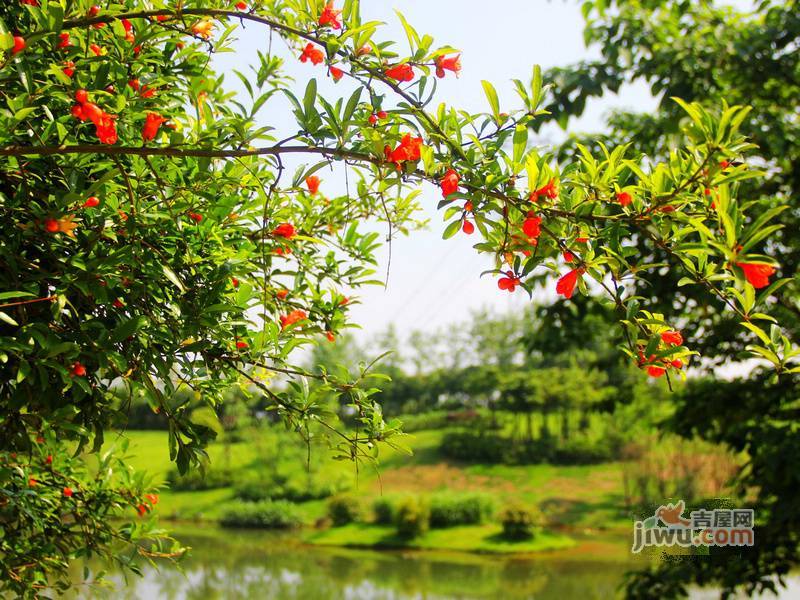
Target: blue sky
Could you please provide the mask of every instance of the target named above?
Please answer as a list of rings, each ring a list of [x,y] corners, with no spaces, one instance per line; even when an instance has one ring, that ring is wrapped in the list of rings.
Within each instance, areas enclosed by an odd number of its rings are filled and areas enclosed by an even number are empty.
[[[460,78],[449,76],[440,83],[437,101],[474,112],[488,111],[480,81],[485,78],[494,84],[506,109],[517,109],[511,78],[529,79],[532,65],[539,64],[544,68],[569,64],[594,54],[583,45],[583,25],[579,2],[528,0],[495,0],[490,3],[474,0],[397,1],[361,0],[363,18],[383,21],[387,26],[378,33],[379,39],[396,39],[404,49],[406,39],[394,10],[400,10],[419,32],[433,35],[437,45],[448,45],[461,49],[463,69]],[[500,312],[521,308],[529,302],[527,294],[519,290],[513,294],[499,291],[492,277],[480,277],[480,273],[491,266],[490,257],[478,255],[471,247],[478,239],[461,234],[447,241],[441,240],[442,222],[436,208],[440,192],[431,186],[419,199],[430,222],[428,229],[393,241],[388,287],[374,287],[359,293],[361,304],[352,307],[351,316],[363,328],[356,336],[366,341],[392,322],[402,337],[413,329],[438,329],[467,319],[471,311],[484,307]],[[602,129],[604,113],[615,106],[647,111],[656,105],[645,86],[632,85],[591,105],[583,118],[569,122],[571,131],[596,131]],[[328,96],[349,95],[341,83],[336,87],[324,79],[324,70],[289,58],[286,67],[301,91],[309,77],[320,78],[320,91]],[[238,49],[245,57],[253,48],[266,46],[263,29],[249,27],[239,37]],[[232,54],[222,55],[215,61],[220,69],[241,68],[242,54],[237,57]],[[555,127],[544,132],[539,141],[543,147],[565,135]],[[277,108],[264,111],[268,125],[279,126],[270,119],[285,123],[292,117],[281,118]],[[380,277],[385,277],[388,251],[380,254]],[[336,176],[328,175],[325,185],[336,185]]]

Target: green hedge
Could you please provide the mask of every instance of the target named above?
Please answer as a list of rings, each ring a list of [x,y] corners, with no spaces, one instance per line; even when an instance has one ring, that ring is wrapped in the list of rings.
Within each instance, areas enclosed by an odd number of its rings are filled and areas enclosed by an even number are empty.
[[[334,526],[340,526],[360,520],[361,516],[361,505],[359,499],[353,496],[346,495],[336,496],[329,499],[327,507],[327,514]]]
[[[299,526],[301,522],[296,506],[290,502],[282,501],[264,501],[260,502],[241,502],[233,505],[221,516],[220,523],[226,527],[239,527],[273,529],[286,529]]]
[[[315,482],[309,483],[305,477],[287,479],[279,477],[268,478],[251,478],[240,481],[234,487],[234,494],[236,498],[250,502],[256,502],[266,500],[289,500],[293,502],[302,502],[327,498],[343,490],[346,486],[328,482]]]
[[[428,504],[424,499],[412,496],[409,496],[402,499],[397,505],[394,517],[398,535],[408,538],[412,538],[420,536],[428,531],[430,523],[430,513]]]
[[[544,520],[539,510],[520,504],[515,503],[505,507],[501,513],[500,519],[503,527],[503,536],[508,539],[514,540],[527,539],[534,537],[540,530],[544,522]]]
[[[215,489],[230,486],[233,481],[233,475],[229,470],[211,468],[206,470],[204,475],[197,470],[190,470],[184,475],[180,475],[177,470],[172,470],[168,472],[166,479],[170,489],[176,491],[193,491]]]
[[[494,511],[494,504],[492,498],[486,495],[477,493],[460,495],[451,493],[434,495],[430,501],[430,528],[440,528],[459,525],[479,524],[491,518]]]
[[[589,440],[579,437],[564,441],[555,439],[524,441],[511,440],[494,433],[460,431],[447,433],[442,439],[440,450],[444,456],[456,460],[494,464],[533,464],[548,463],[560,465],[574,465],[595,464],[614,460],[616,456],[613,440]]]

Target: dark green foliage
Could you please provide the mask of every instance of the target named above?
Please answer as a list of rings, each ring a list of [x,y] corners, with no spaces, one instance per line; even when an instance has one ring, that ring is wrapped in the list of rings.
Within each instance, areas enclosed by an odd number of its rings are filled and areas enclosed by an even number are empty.
[[[512,504],[505,507],[502,511],[500,517],[503,529],[503,536],[508,539],[515,540],[528,539],[536,535],[543,525],[544,521],[539,511],[530,507],[520,504]]]
[[[443,437],[440,449],[443,455],[449,458],[462,461],[495,464],[531,464],[548,463],[562,465],[596,464],[616,459],[615,445],[609,437],[593,440],[582,437],[575,437],[568,440],[548,439],[524,440],[515,440],[493,433],[475,433],[468,431],[449,432]]]
[[[233,481],[233,476],[231,472],[220,468],[210,468],[203,472],[196,470],[190,471],[183,475],[174,469],[168,472],[167,477],[167,482],[169,489],[177,491],[192,491],[214,489],[230,486]]]
[[[388,525],[394,523],[395,509],[396,500],[385,496],[381,496],[374,501],[372,505],[374,520],[375,524]]]
[[[496,434],[475,433],[463,431],[447,432],[442,439],[441,451],[444,456],[458,460],[475,462],[502,463],[507,453],[508,441]]]
[[[350,495],[341,495],[330,498],[327,505],[327,514],[334,526],[340,526],[360,520],[362,511],[361,503],[357,497]]]
[[[398,535],[402,537],[411,538],[417,537],[427,532],[430,525],[430,509],[428,504],[424,499],[413,496],[408,496],[399,501],[394,516]]]
[[[286,499],[295,502],[301,502],[326,498],[340,491],[344,487],[328,482],[320,482],[313,480],[309,482],[308,477],[301,473],[297,477],[289,478],[278,476],[269,477],[249,476],[236,483],[234,487],[234,493],[237,498],[247,501],[253,501]]]
[[[221,516],[220,522],[223,526],[230,527],[258,528],[269,529],[285,529],[297,527],[302,523],[295,505],[290,502],[265,500],[260,502],[243,502],[232,507]]]
[[[494,503],[491,497],[484,494],[465,494],[448,493],[433,495],[430,500],[430,528],[440,528],[458,525],[469,525],[483,523],[491,517],[494,511]]]

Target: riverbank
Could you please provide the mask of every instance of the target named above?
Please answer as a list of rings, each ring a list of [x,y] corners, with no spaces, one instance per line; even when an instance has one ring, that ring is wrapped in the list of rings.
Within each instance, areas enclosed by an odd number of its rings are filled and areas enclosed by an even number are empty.
[[[300,534],[302,540],[313,545],[370,548],[452,549],[461,551],[502,554],[520,554],[574,548],[576,535],[587,534],[591,536],[628,535],[631,520],[622,507],[622,477],[620,463],[582,466],[460,464],[442,459],[438,450],[444,430],[419,431],[409,438],[408,445],[414,448],[414,455],[408,456],[391,451],[383,453],[378,469],[361,467],[356,474],[353,464],[326,459],[323,448],[314,451],[320,456],[314,477],[352,481],[349,494],[361,502],[366,517],[360,522],[332,528],[327,518],[327,499],[313,499],[292,503],[304,527]],[[509,502],[541,510],[546,523],[543,531],[532,538],[509,542],[501,536],[502,528],[495,518],[482,523],[431,530],[412,538],[399,536],[392,526],[371,523],[370,508],[377,499],[405,495],[424,497],[443,492],[451,494],[484,494],[492,496],[498,512]],[[158,508],[161,519],[215,524],[233,507],[240,503],[236,495],[242,492],[235,482],[218,488],[187,491],[162,489]],[[264,447],[276,445],[262,439],[258,443],[242,440],[227,444],[215,443],[208,449],[213,469],[227,464],[237,481],[264,467]],[[157,483],[164,483],[172,466],[168,460],[165,433],[150,431],[126,432],[134,466],[150,471]],[[294,467],[302,473],[305,465],[299,463]]]

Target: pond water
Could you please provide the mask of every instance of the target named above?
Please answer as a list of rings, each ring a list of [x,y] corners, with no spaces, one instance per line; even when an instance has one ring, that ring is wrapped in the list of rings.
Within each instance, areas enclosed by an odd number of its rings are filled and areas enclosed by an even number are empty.
[[[299,542],[296,536],[252,531],[196,528],[175,530],[176,537],[192,548],[191,556],[182,561],[180,568],[165,566],[158,570],[146,568],[143,577],[117,578],[116,589],[109,593],[83,592],[79,597],[102,597],[156,600],[264,599],[430,600],[488,598],[553,600],[586,599],[606,599],[615,597],[626,571],[645,565],[626,554],[628,539],[605,540],[596,544],[590,540],[570,550],[525,557],[508,557],[440,552],[377,551],[309,546]],[[717,596],[698,591],[693,597],[704,598]],[[618,544],[626,545],[621,553],[612,549]]]
[[[533,558],[515,558],[442,552],[375,551],[311,546],[300,543],[296,536],[257,531],[204,529],[174,530],[181,542],[192,548],[190,556],[181,563],[181,568],[162,567],[158,570],[147,568],[143,577],[129,577],[127,583],[120,578],[110,597],[146,599],[329,599],[376,600],[497,598],[517,599],[528,598],[565,600],[570,598],[601,599],[613,597],[629,564],[620,561],[572,560],[554,554]]]

